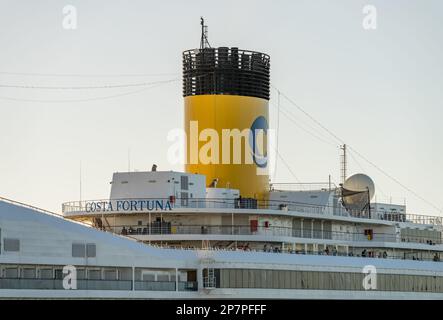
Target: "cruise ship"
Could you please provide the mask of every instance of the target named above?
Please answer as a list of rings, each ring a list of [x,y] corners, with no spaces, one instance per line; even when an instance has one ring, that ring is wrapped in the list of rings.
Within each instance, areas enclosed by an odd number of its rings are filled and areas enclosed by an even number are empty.
[[[271,183],[269,177],[268,147],[270,84],[270,58],[268,54],[231,47],[210,47],[206,27],[203,23],[200,48],[183,51],[184,130],[186,134],[186,163],[182,172],[162,170],[155,165],[145,172],[113,172],[109,195],[103,195],[104,199],[71,201],[62,204],[61,213],[54,213],[9,199],[0,198],[0,298],[12,299],[244,299],[443,299],[442,217],[410,214],[404,204],[381,203],[376,201],[374,183],[368,175],[360,173],[348,176],[343,169],[343,179],[338,186],[329,181],[324,183],[286,184]],[[227,147],[214,142],[215,137],[228,137],[224,141],[233,142]]]

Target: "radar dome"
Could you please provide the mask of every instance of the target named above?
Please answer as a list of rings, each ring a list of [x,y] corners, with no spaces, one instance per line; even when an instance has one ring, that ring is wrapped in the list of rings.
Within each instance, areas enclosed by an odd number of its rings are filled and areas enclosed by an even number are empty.
[[[375,188],[374,183],[370,177],[364,174],[355,174],[348,178],[343,185],[342,192],[342,197],[343,203],[347,209],[354,211],[359,211],[363,210],[368,206],[370,201],[374,197]]]
[[[355,192],[367,192],[369,189],[369,195],[371,200],[373,198],[375,191],[375,186],[373,180],[368,176],[364,174],[358,173],[360,174],[355,174],[346,179],[343,186],[344,189]]]

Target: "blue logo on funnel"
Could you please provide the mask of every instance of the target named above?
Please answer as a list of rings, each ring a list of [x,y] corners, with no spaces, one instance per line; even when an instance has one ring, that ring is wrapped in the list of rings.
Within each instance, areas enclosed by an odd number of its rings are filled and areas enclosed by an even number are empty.
[[[250,146],[252,150],[253,160],[256,165],[261,168],[266,168],[268,159],[267,154],[267,149],[265,135],[267,135],[268,127],[268,123],[265,117],[259,115],[254,121],[251,127],[250,135],[249,136],[249,140]],[[259,140],[260,134],[263,131],[263,138]]]

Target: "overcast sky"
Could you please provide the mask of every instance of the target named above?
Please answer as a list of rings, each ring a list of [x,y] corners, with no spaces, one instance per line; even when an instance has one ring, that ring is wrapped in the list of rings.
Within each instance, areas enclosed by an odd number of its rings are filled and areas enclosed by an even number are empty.
[[[377,199],[387,198],[402,203],[406,199],[410,213],[438,214],[443,205],[443,128],[442,124],[443,44],[443,1],[358,1],[354,0],[328,1],[87,1],[38,1],[0,0],[0,195],[59,212],[62,202],[79,199],[79,169],[82,162],[83,199],[108,198],[112,172],[127,170],[129,148],[132,170],[149,170],[154,162],[160,170],[181,169],[167,162],[167,131],[183,127],[183,103],[180,80],[152,87],[142,86],[103,89],[99,86],[148,83],[181,78],[181,51],[199,46],[200,16],[204,16],[209,27],[209,39],[212,46],[233,46],[268,53],[271,57],[271,83],[353,148],[427,201],[423,201],[385,176],[354,153],[349,158],[349,174],[363,172],[371,176],[377,186]],[[310,182],[327,181],[329,173],[339,183],[339,143],[283,98],[281,104],[279,152],[294,173],[295,178],[281,161],[277,165],[276,182]],[[377,29],[368,31],[362,27],[363,7],[370,4],[377,8]],[[71,4],[77,9],[78,21],[77,30],[63,29],[63,7]],[[91,86],[96,88],[77,90],[34,89],[29,86]],[[273,90],[270,105],[271,125],[276,126],[276,94]],[[8,86],[28,86],[22,89]]]

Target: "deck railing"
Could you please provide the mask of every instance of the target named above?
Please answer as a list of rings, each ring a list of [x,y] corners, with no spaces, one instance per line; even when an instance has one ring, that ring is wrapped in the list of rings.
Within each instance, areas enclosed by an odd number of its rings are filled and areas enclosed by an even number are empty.
[[[39,290],[43,289],[52,290],[64,290],[62,279],[47,279],[25,278],[0,278],[0,289],[24,289]],[[77,280],[77,290],[113,290],[117,291],[124,290],[128,291],[132,290],[132,280],[96,280],[89,279],[85,280]],[[134,281],[136,291],[176,291],[176,281]],[[178,284],[178,291],[197,291],[197,283],[191,281],[186,282],[180,281]]]
[[[126,198],[124,199],[110,199],[78,201],[69,202],[62,204],[62,211],[64,215],[73,215],[77,214],[81,215],[86,213],[93,214],[142,212],[146,212],[162,210],[170,210],[187,208],[194,209],[231,209],[262,210],[287,211],[310,214],[321,215],[348,216],[349,217],[370,219],[375,220],[401,222],[409,222],[421,224],[443,226],[443,217],[413,214],[398,213],[394,213],[383,211],[363,211],[358,213],[349,211],[341,206],[317,205],[305,203],[281,200],[228,199],[188,198]]]
[[[105,228],[105,230],[124,235],[131,236],[156,235],[239,235],[277,237],[291,237],[311,239],[317,239],[347,241],[378,242],[404,242],[419,243],[431,245],[442,244],[442,238],[438,236],[404,236],[387,233],[374,233],[370,236],[359,233],[336,231],[313,229],[299,229],[295,228],[274,226],[253,228],[249,225],[179,225],[163,222],[155,222],[150,225],[111,225]]]

